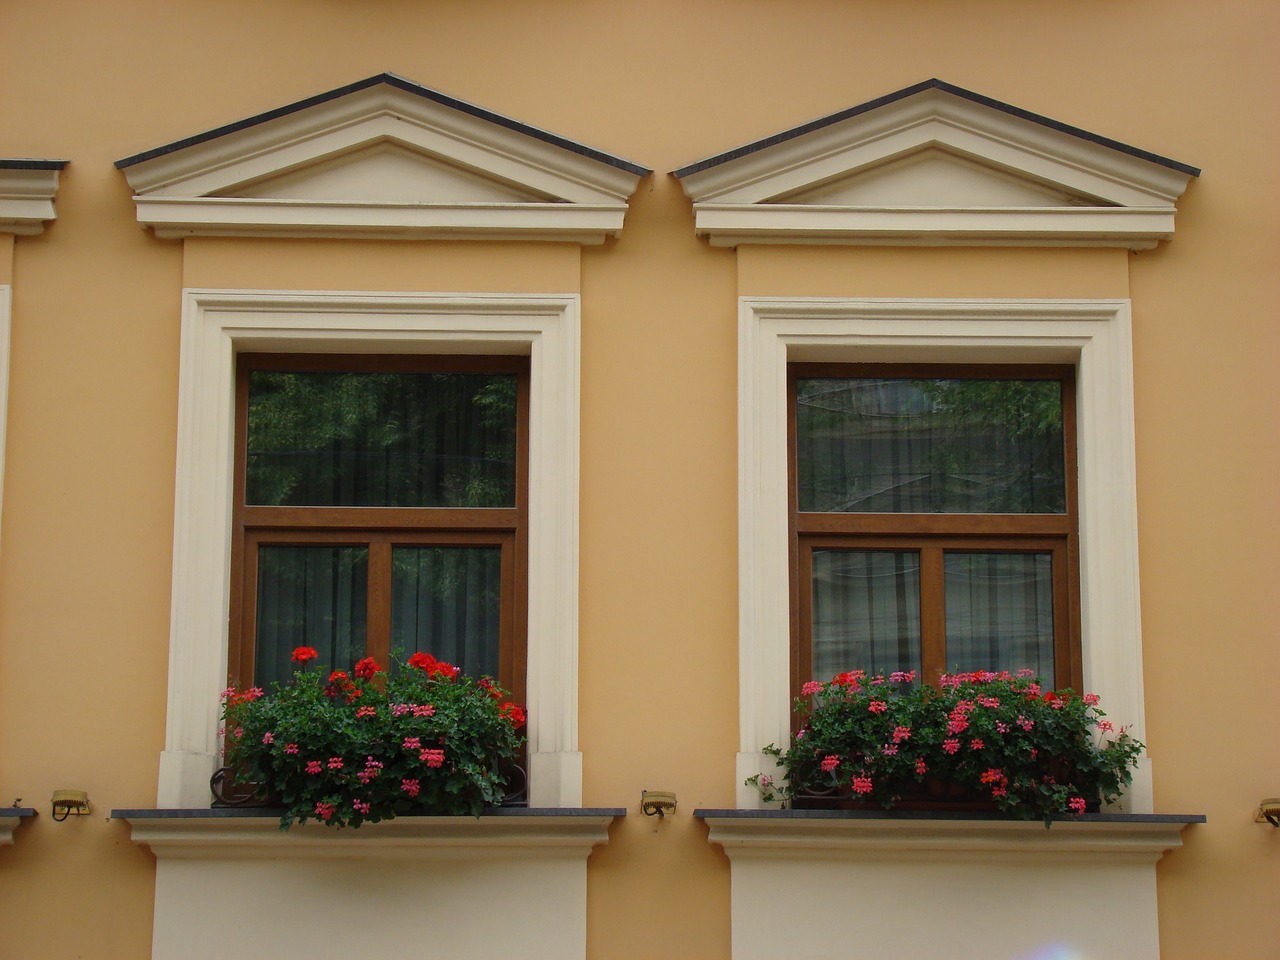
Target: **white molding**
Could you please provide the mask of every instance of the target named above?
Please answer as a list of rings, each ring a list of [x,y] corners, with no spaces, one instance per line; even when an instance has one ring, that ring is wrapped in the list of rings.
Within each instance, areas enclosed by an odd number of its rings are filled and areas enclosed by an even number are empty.
[[[1059,820],[1047,829],[1043,822],[1002,819],[898,818],[891,816],[859,818],[824,817],[784,819],[705,815],[701,818],[709,825],[709,841],[721,846],[732,861],[738,856],[799,859],[871,858],[883,853],[893,857],[979,854],[985,857],[1015,860],[1048,856],[1057,859],[1075,856],[1091,862],[1105,858],[1123,857],[1154,865],[1166,852],[1182,846],[1181,832],[1189,825],[1185,820]]]
[[[17,829],[27,818],[20,816],[4,814],[0,814],[0,847],[14,844],[14,834]]]
[[[586,960],[587,859],[593,848],[607,841],[612,812],[583,811],[550,816],[524,814],[470,818],[401,817],[352,829],[335,829],[309,822],[281,832],[276,818],[135,818],[121,813],[130,823],[134,842],[148,846],[157,858],[151,957],[155,960],[217,960],[225,955],[228,917],[234,917],[235,938],[261,957],[424,956],[504,960],[516,955],[534,960]]]
[[[12,290],[9,285],[0,284],[0,518],[3,514],[3,497],[5,466],[5,456],[7,429],[8,390],[11,325]],[[2,541],[2,528],[0,528],[0,545]]]
[[[1107,246],[1144,249],[1172,236],[1175,204],[1193,175],[1082,135],[940,89],[927,89],[799,134],[722,159],[681,176],[681,184],[694,206],[697,232],[715,245],[732,246],[742,243],[861,243],[947,245],[1038,245]],[[933,158],[935,170],[921,176],[934,176],[953,159],[969,181],[978,170],[1046,196],[1044,205],[1027,206],[1014,198],[995,206],[964,203],[939,208],[935,190],[919,191],[925,180],[898,176],[905,164],[924,157]],[[814,202],[856,180],[860,195],[874,197],[874,205]]]
[[[856,937],[860,956],[1032,957],[1057,947],[1061,954],[1107,960],[1156,960],[1160,954],[1155,864],[1165,852],[1179,848],[1185,822],[1055,822],[1049,830],[1040,822],[892,817],[788,819],[718,817],[707,813],[710,841],[722,847],[730,862],[732,954],[735,960],[770,960],[783,955],[801,960],[821,960],[831,955],[831,945]]]
[[[761,807],[760,794],[740,781],[754,772],[773,772],[762,747],[786,742],[790,731],[789,645],[790,617],[787,510],[786,367],[789,360],[908,362],[1073,363],[1077,368],[1081,615],[1084,687],[1098,694],[1110,718],[1142,740],[1144,725],[1140,623],[1130,304],[1127,300],[827,299],[742,297],[739,318],[739,674],[740,750],[736,766],[738,807]],[[1144,813],[1152,810],[1149,763],[1143,762],[1117,811]]]
[[[166,808],[199,807],[209,803],[208,781],[219,753],[217,694],[226,685],[231,529],[234,354],[241,351],[527,354],[531,359],[527,696],[531,804],[544,807],[575,807],[581,804],[581,758],[577,748],[578,496],[580,306],[577,296],[499,296],[409,293],[364,293],[189,289],[184,291],[179,376],[175,519],[168,700],[165,749],[161,759],[157,805]]]
[[[377,203],[217,198],[151,198],[135,196],[139,222],[154,229],[157,238],[204,236],[377,239],[457,239],[557,241],[594,245],[620,233],[626,204],[500,203]]]
[[[9,233],[19,235],[34,235],[43,232],[46,222],[57,219],[53,200],[57,191],[60,169],[20,169],[0,167],[0,233]]]
[[[561,816],[401,817],[353,828],[331,828],[313,821],[282,830],[276,817],[132,818],[126,815],[117,818],[129,821],[133,842],[148,846],[158,857],[187,859],[264,858],[275,860],[325,859],[406,860],[416,861],[521,857],[547,857],[586,858],[595,846],[605,844],[614,814]]]
[[[445,237],[548,240],[596,244],[620,232],[628,202],[642,175],[523,132],[518,124],[501,124],[383,82],[136,161],[120,161],[136,201],[139,222],[156,230],[157,235],[374,237],[395,238]],[[473,184],[461,203],[456,192],[461,181]],[[273,195],[273,183],[288,180],[289,189]],[[400,157],[397,167],[385,165],[389,151]]]
[[[789,204],[749,205],[708,204],[697,207],[696,230],[714,246],[735,247],[743,243],[888,245],[903,246],[952,246],[1125,247],[1132,250],[1149,249],[1173,236],[1174,207],[1100,207],[940,208],[918,207],[884,208]]]

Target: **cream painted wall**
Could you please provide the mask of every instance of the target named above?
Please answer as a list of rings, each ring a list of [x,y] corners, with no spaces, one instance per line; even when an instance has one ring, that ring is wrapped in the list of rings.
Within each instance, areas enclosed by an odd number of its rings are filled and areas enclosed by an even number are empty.
[[[1203,3],[979,3],[795,0],[627,0],[410,4],[396,0],[226,0],[180,4],[158,0],[9,0],[0,6],[0,36],[19,38],[0,60],[0,156],[68,157],[49,229],[14,242],[10,398],[0,558],[0,805],[18,796],[41,811],[0,854],[0,955],[21,960],[146,957],[151,936],[153,860],[106,811],[153,804],[165,708],[180,290],[186,285],[563,292],[580,284],[583,299],[580,720],[586,803],[631,808],[588,864],[588,955],[596,960],[729,957],[729,864],[690,811],[733,803],[737,741],[735,316],[737,295],[1133,297],[1147,727],[1158,810],[1210,815],[1159,868],[1160,936],[1164,958],[1271,957],[1280,934],[1273,893],[1280,874],[1280,832],[1251,822],[1257,800],[1280,793],[1280,749],[1265,731],[1275,707],[1271,557],[1280,527],[1280,431],[1275,430],[1280,183],[1273,173],[1280,137],[1273,104],[1280,8],[1268,0]],[[1150,251],[712,249],[694,237],[690,205],[664,171],[933,76],[1204,168],[1180,203],[1175,240]],[[141,231],[116,159],[386,70],[648,166],[620,239],[584,251],[553,245],[253,241],[159,241]],[[52,789],[88,789],[96,814],[56,825],[47,816]],[[641,788],[676,790],[681,808],[661,824],[638,813]],[[0,283],[10,261],[0,235]],[[74,876],[76,896],[57,895]]]
[[[184,242],[183,286],[189,288],[409,291],[576,294],[579,286],[579,246],[566,244],[417,241],[395,242],[332,240],[307,243],[282,240],[257,240],[251,243],[223,238],[193,238]]]
[[[12,257],[15,237],[11,234],[0,234],[0,284],[9,284],[12,280]]]

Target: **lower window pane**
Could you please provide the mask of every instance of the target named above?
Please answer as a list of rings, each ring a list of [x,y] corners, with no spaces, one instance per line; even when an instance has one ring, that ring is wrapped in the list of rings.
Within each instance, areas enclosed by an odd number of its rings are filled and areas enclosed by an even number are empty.
[[[406,656],[421,651],[458,666],[468,675],[499,677],[501,605],[501,547],[398,547],[393,550],[391,648]]]
[[[258,551],[258,584],[256,618],[255,684],[266,687],[273,681],[285,681],[293,675],[292,650],[301,645],[317,649],[320,669],[350,669],[356,660],[364,656],[366,631],[368,549],[364,547],[261,546]]]
[[[1052,554],[1046,553],[989,553],[948,551],[945,555],[946,666],[950,672],[1029,669],[1045,679],[1051,689],[1054,684],[1054,662]]]
[[[812,679],[824,681],[843,671],[862,668],[870,674],[920,670],[920,555],[914,551],[877,551],[815,550],[812,554]]]

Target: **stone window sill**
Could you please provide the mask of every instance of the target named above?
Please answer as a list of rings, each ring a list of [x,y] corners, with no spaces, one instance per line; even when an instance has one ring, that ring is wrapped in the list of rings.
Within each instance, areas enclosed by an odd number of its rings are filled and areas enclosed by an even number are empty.
[[[258,851],[270,857],[359,857],[364,858],[429,857],[434,854],[454,858],[467,852],[541,856],[557,849],[564,856],[580,855],[584,860],[594,846],[607,842],[607,830],[614,818],[625,815],[624,808],[497,808],[477,817],[400,817],[351,829],[334,829],[311,821],[282,831],[278,823],[280,811],[267,808],[199,808],[191,809],[113,809],[112,818],[129,821],[134,842],[148,846],[158,856],[225,858],[236,853],[249,854]]]
[[[1024,855],[1042,853],[1095,855],[1101,851],[1155,861],[1164,853],[1181,845],[1181,831],[1190,824],[1206,822],[1203,815],[1137,814],[1090,814],[1056,822],[1047,830],[1042,821],[1013,820],[996,814],[955,812],[781,810],[698,809],[693,814],[709,825],[711,841],[724,847],[732,858],[732,849],[788,850],[798,856],[846,851],[851,854],[880,850],[955,853],[985,852]]]

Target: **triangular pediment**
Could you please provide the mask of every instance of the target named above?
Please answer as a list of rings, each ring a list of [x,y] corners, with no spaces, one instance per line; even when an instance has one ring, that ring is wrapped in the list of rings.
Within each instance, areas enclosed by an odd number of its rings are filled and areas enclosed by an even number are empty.
[[[558,202],[562,199],[470,170],[406,146],[383,140],[347,153],[306,164],[300,168],[238,184],[215,192],[213,196],[249,199],[331,202],[423,204],[436,203],[521,203]]]
[[[646,168],[452,98],[390,74],[385,74],[118,161],[135,193],[139,220],[162,236],[214,235],[247,236],[469,237],[507,239],[544,239],[596,243],[620,231],[628,200]]]
[[[1036,180],[940,149],[930,147],[872,167],[770,198],[763,202],[870,207],[1023,207],[1110,206],[1114,204],[1059,185]]]
[[[1098,245],[1143,249],[1172,236],[1174,204],[1197,169],[935,80],[918,85],[684,167],[674,173],[693,202],[698,232],[719,246],[746,243],[820,243],[1000,245]]]

